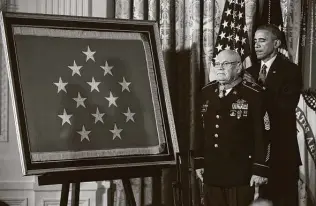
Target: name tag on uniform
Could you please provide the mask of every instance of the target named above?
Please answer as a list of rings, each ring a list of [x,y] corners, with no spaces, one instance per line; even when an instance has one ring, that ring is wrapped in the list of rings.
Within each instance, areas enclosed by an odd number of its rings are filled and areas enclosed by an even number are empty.
[[[248,104],[246,100],[242,99],[238,99],[236,102],[232,103],[232,107],[230,111],[230,116],[236,116],[237,119],[240,119],[242,117],[247,117],[248,115]]]

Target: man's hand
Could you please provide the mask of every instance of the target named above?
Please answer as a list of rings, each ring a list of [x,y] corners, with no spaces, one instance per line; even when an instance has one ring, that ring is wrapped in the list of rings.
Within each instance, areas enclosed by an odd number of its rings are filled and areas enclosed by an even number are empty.
[[[199,168],[201,169],[196,169],[196,174],[199,179],[203,182],[203,178],[204,168]]]
[[[264,184],[265,184],[269,181],[268,180],[267,178],[255,175],[252,175],[250,182],[250,186],[258,186]]]
[[[245,80],[249,82],[255,83],[256,81],[251,75],[248,71],[244,71],[243,78],[243,80]]]

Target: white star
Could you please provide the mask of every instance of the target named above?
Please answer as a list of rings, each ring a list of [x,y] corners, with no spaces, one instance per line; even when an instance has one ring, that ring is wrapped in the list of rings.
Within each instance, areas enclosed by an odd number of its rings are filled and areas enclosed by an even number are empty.
[[[230,50],[230,46],[228,44],[225,48],[225,50]]]
[[[72,115],[69,115],[67,114],[65,108],[62,115],[58,115],[62,120],[62,125],[67,122],[68,123],[71,125],[70,119]]]
[[[229,0],[229,4],[235,3],[234,2],[234,0]]]
[[[222,24],[224,28],[228,26],[228,23],[225,19],[223,24]]]
[[[232,30],[235,26],[235,23],[233,22],[232,21],[230,26]]]
[[[225,38],[225,33],[223,32],[219,35],[221,38],[221,39]]]
[[[82,129],[81,131],[77,131],[77,134],[78,132],[81,136],[81,142],[85,139],[87,139],[89,142],[90,140],[88,136],[91,131],[86,131],[85,127],[84,126],[83,124]]]
[[[235,0],[235,4],[238,5],[238,3],[239,5],[238,0]]]
[[[112,130],[108,130],[111,131],[113,134],[113,140],[117,137],[121,139],[120,132],[122,132],[123,129],[118,129],[115,123],[114,125],[114,129]]]
[[[118,82],[122,87],[122,92],[125,90],[129,91],[130,93],[129,84],[130,86],[131,82],[126,82],[125,77],[123,77],[123,81],[122,82]]]
[[[84,102],[86,99],[87,98],[82,98],[79,92],[78,93],[78,97],[76,98],[72,98],[76,101],[77,105],[76,107],[78,108],[79,106],[83,106],[85,109],[85,105]]]
[[[224,45],[218,44],[218,46],[216,47],[218,51],[218,52],[222,50],[222,46]]]
[[[248,31],[247,27],[248,26],[244,25],[243,31],[246,32]]]
[[[106,60],[105,65],[106,66],[100,66],[104,71],[104,76],[109,73],[109,74],[113,76],[113,75],[111,71],[111,70],[113,67],[114,66],[109,66]]]
[[[72,71],[72,76],[76,75],[74,74],[79,74],[77,75],[81,76],[80,72],[80,68],[81,70],[82,66],[77,66],[76,61],[75,63],[75,59],[73,65],[74,66],[68,66]]]
[[[225,12],[227,16],[230,15],[231,15],[231,9],[227,9]]]
[[[99,92],[100,92],[98,88],[98,85],[102,82],[96,82],[94,78],[95,77],[92,77],[92,81],[91,82],[87,82],[91,87],[91,92],[94,90],[98,91]]]
[[[238,53],[238,48],[233,49]]]
[[[240,20],[243,16],[243,12],[239,12],[238,16]]]
[[[235,28],[238,30],[240,30],[241,25],[239,23]]]
[[[94,56],[93,56],[95,53],[95,51],[92,52],[89,47],[88,45],[87,50],[88,51],[82,51],[86,56],[86,62],[90,59],[91,59],[95,62]]]
[[[129,108],[128,106],[128,109],[126,113],[122,113],[128,118],[126,118],[126,122],[128,122],[130,120],[134,122],[135,122],[133,117],[135,114],[136,113],[132,113]]]
[[[240,41],[240,38],[237,34],[235,37],[235,41],[237,42]]]
[[[242,44],[245,44],[246,42],[246,38],[243,37],[242,40]]]
[[[112,104],[113,105],[117,107],[116,101],[118,98],[119,97],[114,97],[112,94],[112,92],[110,92],[110,96],[109,97],[105,97],[109,102],[109,108]]]
[[[245,54],[244,53],[244,49],[241,48],[241,55]]]
[[[226,37],[230,42],[232,38],[232,35],[228,35],[230,36]]]
[[[95,123],[97,123],[99,121],[103,123],[104,123],[102,117],[103,117],[105,113],[100,113],[98,109],[98,108],[97,106],[96,113],[91,115],[95,117]]]
[[[243,0],[240,4],[241,6],[241,8],[243,8],[245,3]]]
[[[58,93],[62,90],[67,93],[65,86],[69,83],[65,82],[63,82],[61,78],[60,76],[59,81],[58,83],[54,83],[58,88],[57,94]]]

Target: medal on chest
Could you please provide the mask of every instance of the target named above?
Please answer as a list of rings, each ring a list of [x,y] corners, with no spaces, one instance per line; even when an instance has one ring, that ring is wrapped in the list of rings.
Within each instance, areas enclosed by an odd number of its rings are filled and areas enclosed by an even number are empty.
[[[237,119],[239,119],[243,117],[247,117],[248,115],[248,104],[246,100],[242,99],[238,99],[236,102],[232,103],[232,107],[230,111],[230,116],[235,117],[235,115]]]

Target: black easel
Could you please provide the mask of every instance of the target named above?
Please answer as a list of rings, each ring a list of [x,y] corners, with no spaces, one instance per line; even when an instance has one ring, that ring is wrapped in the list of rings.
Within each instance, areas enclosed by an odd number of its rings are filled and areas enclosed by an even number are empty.
[[[176,156],[176,172],[177,170],[176,180],[173,184],[173,198],[174,196],[173,202],[174,206],[190,206],[194,205],[193,200],[192,193],[193,191],[191,179],[191,175],[195,172],[194,167],[194,155],[192,150],[190,150],[186,153],[177,153]],[[184,194],[184,189],[185,189],[188,188],[188,194]],[[182,180],[184,179],[187,178],[187,182],[184,183]],[[184,165],[187,167],[183,168],[180,167]],[[184,185],[187,184],[189,185]]]
[[[128,168],[128,170],[125,168],[114,168],[94,170],[79,171],[50,173],[38,176],[38,181],[39,185],[45,185],[62,184],[62,189],[61,193],[60,206],[67,206],[68,202],[68,196],[69,192],[70,184],[72,184],[72,199],[71,206],[78,206],[79,204],[80,182],[100,181],[109,180],[122,179],[128,205],[131,206],[136,206],[136,203],[129,178],[146,177],[153,176],[153,182],[160,182],[161,174],[161,167],[159,168],[154,166],[150,167],[146,167],[140,167]],[[158,191],[153,193],[153,205],[161,206],[161,184],[154,184],[154,190]]]
[[[134,197],[130,181],[127,179],[122,179],[123,184],[125,193],[126,195],[127,202],[129,206],[136,206],[136,202]],[[76,182],[78,183],[72,183],[72,193],[71,195],[72,199],[71,206],[78,206],[79,204],[80,185],[80,182]],[[61,193],[60,206],[67,206],[68,204],[68,198],[70,183],[65,183],[63,184],[62,185],[62,189]]]
[[[182,188],[181,177],[182,179],[181,170],[181,158],[180,153],[177,153],[176,156],[176,181],[172,183],[173,191],[173,202],[174,206],[182,206]]]

